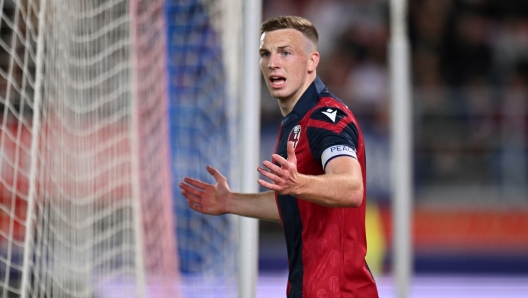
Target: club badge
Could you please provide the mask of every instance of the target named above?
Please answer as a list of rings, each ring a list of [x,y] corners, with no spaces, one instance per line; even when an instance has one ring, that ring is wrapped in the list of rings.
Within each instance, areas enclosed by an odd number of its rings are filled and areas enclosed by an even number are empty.
[[[301,132],[301,127],[300,125],[296,125],[292,130],[289,135],[288,140],[293,142],[293,148],[295,149],[299,141]]]

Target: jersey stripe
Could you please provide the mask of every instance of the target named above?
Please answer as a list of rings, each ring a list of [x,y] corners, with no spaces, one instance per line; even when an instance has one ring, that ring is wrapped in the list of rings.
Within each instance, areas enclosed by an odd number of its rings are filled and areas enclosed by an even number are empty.
[[[327,122],[319,120],[311,119],[307,122],[309,127],[319,128],[323,128],[325,129],[336,133],[339,134],[345,129],[347,125],[353,122],[347,117],[341,119],[338,123],[331,125]]]

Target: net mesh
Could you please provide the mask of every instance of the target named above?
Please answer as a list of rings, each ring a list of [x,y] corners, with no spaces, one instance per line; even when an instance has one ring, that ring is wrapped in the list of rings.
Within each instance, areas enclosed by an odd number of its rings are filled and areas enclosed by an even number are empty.
[[[177,290],[172,284],[177,282],[177,266],[172,214],[169,134],[165,74],[165,26],[162,1],[122,0],[62,0],[27,1],[2,1],[0,54],[3,58],[0,73],[0,105],[2,109],[0,139],[0,246],[0,297],[24,296],[29,297],[135,297],[142,296],[177,297]]]
[[[238,166],[237,161],[238,155],[236,125],[236,80],[238,67],[237,63],[240,31],[241,5],[240,1],[205,1],[193,0],[185,1],[167,0],[166,5],[166,17],[168,24],[168,55],[170,99],[173,170],[174,174],[173,181],[176,208],[178,249],[180,258],[180,269],[185,286],[185,295],[189,297],[236,297],[237,285],[237,238],[238,228],[236,218],[229,216],[214,216],[202,215],[190,209],[180,192],[178,184],[186,176],[196,178],[214,184],[214,180],[205,168],[208,164],[217,169],[227,177],[232,189],[237,190],[239,177],[233,174]]]
[[[0,7],[0,297],[178,297],[232,297],[236,295],[237,265],[237,220],[230,216],[209,217],[193,212],[188,208],[177,187],[184,175],[214,182],[204,168],[209,163],[229,178],[232,189],[238,188],[237,166],[236,95],[241,2],[231,0],[213,1],[79,0],[2,0]]]

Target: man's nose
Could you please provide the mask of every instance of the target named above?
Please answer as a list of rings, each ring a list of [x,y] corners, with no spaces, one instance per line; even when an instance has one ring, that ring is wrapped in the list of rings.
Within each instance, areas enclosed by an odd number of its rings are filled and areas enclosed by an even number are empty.
[[[268,66],[268,68],[273,69],[273,68],[277,68],[279,64],[277,57],[277,54],[273,53],[271,53],[269,57]]]

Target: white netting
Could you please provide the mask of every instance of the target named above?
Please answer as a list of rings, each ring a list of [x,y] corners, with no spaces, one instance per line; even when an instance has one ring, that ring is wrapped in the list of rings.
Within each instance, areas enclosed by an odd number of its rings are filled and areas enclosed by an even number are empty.
[[[165,39],[163,1],[117,0],[75,0],[7,1],[2,3],[0,54],[3,58],[0,73],[0,105],[2,109],[0,139],[0,274],[1,297],[95,297],[178,296],[171,284],[177,282],[177,266],[173,228],[170,177],[166,94],[165,89]]]

